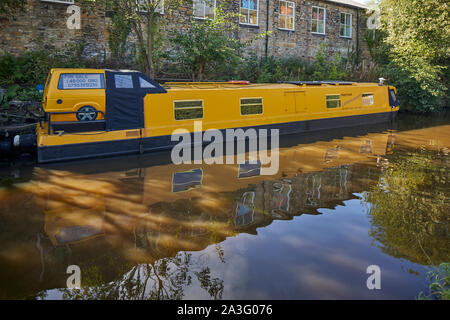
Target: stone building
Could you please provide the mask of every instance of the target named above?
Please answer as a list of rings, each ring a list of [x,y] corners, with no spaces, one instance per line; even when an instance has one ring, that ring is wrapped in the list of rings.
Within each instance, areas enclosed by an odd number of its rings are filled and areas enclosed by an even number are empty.
[[[308,59],[314,57],[320,45],[324,43],[330,53],[340,51],[345,55],[349,51],[358,52],[361,60],[369,56],[365,40],[366,18],[366,6],[350,0],[232,0],[228,8],[239,14],[236,23],[239,27],[234,37],[245,40],[269,31],[270,35],[253,42],[247,49],[247,53],[259,56],[298,56]],[[14,17],[0,16],[0,54],[5,53],[19,54],[26,50],[32,50],[40,47],[58,51],[74,48],[80,43],[84,44],[83,56],[107,59],[110,54],[108,43],[108,26],[111,22],[111,12],[84,7],[76,0],[28,0],[25,10],[19,13]],[[186,32],[194,20],[202,20],[214,15],[213,7],[219,4],[219,0],[191,0],[173,11],[161,8],[161,12],[166,30],[180,29]],[[72,4],[79,5],[81,21],[80,29],[71,29],[67,27],[67,21],[74,12],[71,8]]]

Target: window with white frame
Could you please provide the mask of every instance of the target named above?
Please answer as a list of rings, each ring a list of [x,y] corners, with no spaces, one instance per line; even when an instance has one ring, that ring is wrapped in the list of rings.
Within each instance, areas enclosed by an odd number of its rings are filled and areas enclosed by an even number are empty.
[[[350,38],[352,37],[352,14],[350,13],[340,13],[340,36]]]
[[[325,34],[325,32],[326,10],[324,8],[316,7],[312,7],[312,32],[315,33],[321,34]]]
[[[208,18],[213,19],[215,15],[214,11],[216,6],[216,1],[214,0],[194,0],[193,3],[193,14],[194,18],[201,19],[206,19]]]
[[[157,12],[161,14],[164,14],[164,0],[160,0],[155,9],[155,12]]]
[[[295,29],[294,25],[295,21],[295,3],[290,1],[280,0],[280,8],[278,22],[280,30],[281,29],[289,30],[293,30]]]
[[[258,25],[258,20],[259,0],[240,0],[240,22],[241,24],[252,25]]]

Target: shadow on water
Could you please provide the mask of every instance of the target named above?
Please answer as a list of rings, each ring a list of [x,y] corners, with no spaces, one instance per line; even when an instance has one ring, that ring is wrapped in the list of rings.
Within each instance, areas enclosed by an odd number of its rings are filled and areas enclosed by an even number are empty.
[[[415,116],[387,125],[358,127],[308,135],[281,137],[280,142],[280,170],[275,176],[261,176],[259,165],[173,165],[168,152],[38,166],[25,163],[2,171],[13,178],[0,189],[0,298],[132,299],[311,298],[413,298],[427,286],[423,278],[425,266],[449,260],[449,176],[450,120],[444,117],[419,124]],[[366,289],[366,267],[371,264],[381,265],[384,276],[382,291],[374,292]],[[66,290],[66,267],[74,263],[82,269],[82,290]]]

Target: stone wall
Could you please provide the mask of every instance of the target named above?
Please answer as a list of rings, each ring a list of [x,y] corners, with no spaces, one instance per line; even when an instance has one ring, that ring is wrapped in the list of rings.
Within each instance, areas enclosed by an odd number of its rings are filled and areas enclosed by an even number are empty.
[[[34,50],[40,48],[57,51],[75,50],[78,45],[84,44],[83,55],[87,57],[97,57],[102,58],[108,53],[108,34],[107,27],[109,18],[103,13],[91,8],[82,10],[81,15],[81,27],[79,30],[67,28],[67,20],[72,14],[67,12],[68,4],[43,2],[39,0],[29,0],[24,11],[19,13],[14,17],[0,17],[0,54],[5,53],[10,53],[16,55],[28,50]]]
[[[366,19],[363,9],[359,9],[359,39],[357,35],[357,20],[358,14],[356,8],[322,0],[295,0],[295,31],[280,30],[278,25],[279,1],[275,0],[259,0],[259,21],[258,26],[251,26],[241,25],[236,21],[239,28],[234,35],[240,39],[245,40],[255,37],[266,31],[267,23],[267,1],[269,1],[269,18],[268,29],[271,33],[268,39],[268,55],[281,56],[298,56],[308,59],[314,57],[321,44],[325,43],[330,54],[339,50],[345,55],[348,50],[357,49],[357,38],[362,60],[369,57],[367,45],[364,39]],[[55,3],[43,2],[39,0],[29,0],[25,12],[19,13],[15,18],[9,17],[0,17],[0,54],[6,53],[19,54],[24,51],[42,48],[58,51],[70,50],[80,44],[84,44],[83,56],[105,59],[110,55],[108,44],[108,26],[111,21],[108,15],[104,12],[90,8],[82,7],[81,29],[77,30],[68,29],[66,25],[67,19],[71,14],[67,12],[68,5]],[[194,19],[192,15],[192,3],[188,3],[173,11],[167,9],[164,15],[164,28],[169,32],[175,30],[188,31]],[[311,33],[311,20],[312,6],[318,6],[326,8],[326,35],[319,35]],[[352,38],[342,38],[339,33],[340,23],[340,12],[352,13]],[[266,38],[261,38],[254,42],[247,48],[246,53],[261,56],[266,54]],[[230,10],[239,11],[239,0],[232,0]]]

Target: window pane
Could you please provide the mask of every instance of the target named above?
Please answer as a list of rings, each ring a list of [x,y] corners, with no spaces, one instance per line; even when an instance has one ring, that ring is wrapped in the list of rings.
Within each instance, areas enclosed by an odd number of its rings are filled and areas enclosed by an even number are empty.
[[[104,81],[103,74],[61,74],[58,85],[58,89],[104,89]]]
[[[194,0],[194,10],[193,15],[196,17],[204,18],[205,17],[204,6],[204,1],[200,0]]]
[[[319,21],[319,33],[325,33],[325,28],[324,21]]]
[[[363,106],[369,106],[374,104],[374,98],[373,94],[363,94],[362,97],[362,102]]]
[[[248,106],[241,106],[241,111],[242,115],[260,114],[262,114],[262,105],[250,105]]]
[[[341,104],[340,97],[340,95],[330,95],[326,97],[326,107],[329,108],[339,108]]]
[[[249,2],[249,9],[254,10],[258,9],[257,8],[256,5],[257,7],[256,2],[258,0],[248,0]]]
[[[319,9],[319,20],[324,20],[325,16],[324,15],[324,9]]]
[[[351,29],[348,25],[348,27],[346,27],[346,36],[349,37],[351,36]]]
[[[342,25],[341,24],[340,30],[340,34],[341,36],[345,36],[345,27]]]
[[[209,1],[207,2],[206,3],[205,12],[205,16],[209,18],[214,18],[214,1]]]
[[[293,24],[293,17],[287,17],[287,29],[294,29]]]
[[[263,110],[262,98],[255,98],[253,99],[241,99],[241,115],[258,114],[262,114]]]
[[[175,101],[174,103],[175,109],[190,108],[199,107],[200,109],[203,105],[203,102],[199,100],[196,100],[192,101]]]
[[[174,101],[175,115],[175,120],[196,119],[203,118],[203,102],[201,101],[176,101],[175,103]]]
[[[139,77],[140,87],[143,88],[154,88],[156,87],[141,77]]]
[[[325,33],[324,27],[324,23],[323,21],[319,21],[318,26],[318,32],[321,33]]]
[[[312,32],[318,32],[317,26],[317,22],[318,21],[314,20],[312,22]]]
[[[241,8],[240,15],[240,22],[243,23],[249,23],[248,18],[248,9],[245,9]]]
[[[249,0],[241,0],[241,8],[248,8],[249,4]]]
[[[292,3],[288,3],[287,8],[287,14],[292,16],[293,15],[293,11],[294,5]]]
[[[115,87],[118,88],[133,88],[133,84],[132,77],[131,75],[120,75],[116,74],[114,77],[115,77]]]
[[[256,26],[257,22],[257,11],[255,10],[250,10],[250,22],[251,24],[255,24]]]
[[[284,2],[280,2],[280,14],[285,15],[286,13],[286,3]]]
[[[279,15],[278,24],[279,22],[279,27],[282,28],[286,28],[286,23],[285,18],[286,20],[286,16],[282,15]]]

